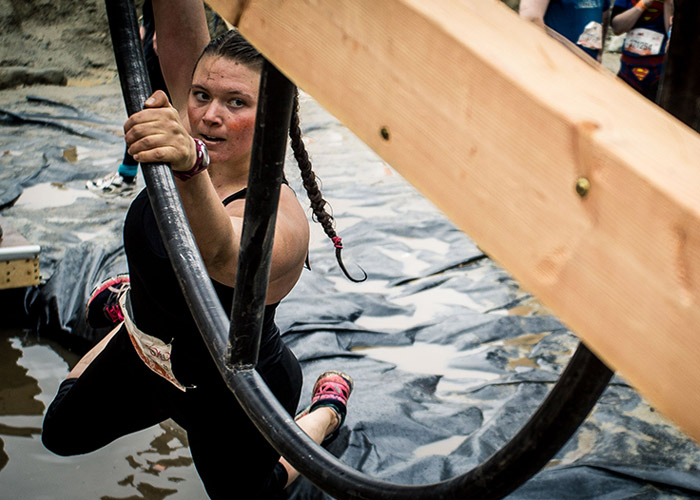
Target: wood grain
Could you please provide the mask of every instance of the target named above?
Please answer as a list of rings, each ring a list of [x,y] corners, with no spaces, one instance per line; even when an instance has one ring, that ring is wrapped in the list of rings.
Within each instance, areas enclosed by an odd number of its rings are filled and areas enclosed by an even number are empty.
[[[237,22],[242,33],[282,71],[378,153],[572,329],[602,359],[635,386],[643,396],[696,440],[700,437],[700,336],[697,332],[700,321],[700,136],[602,69],[594,67],[495,0],[381,0],[328,1],[320,0],[253,0],[246,2],[208,1],[225,19]],[[575,189],[584,178],[591,186],[583,198]]]

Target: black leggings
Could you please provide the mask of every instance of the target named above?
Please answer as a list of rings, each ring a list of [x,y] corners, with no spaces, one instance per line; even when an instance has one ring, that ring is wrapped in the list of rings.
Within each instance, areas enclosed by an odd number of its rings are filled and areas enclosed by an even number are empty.
[[[181,391],[146,367],[134,350],[123,326],[79,378],[65,380],[46,413],[43,426],[42,440],[47,449],[57,454],[66,456],[91,452],[124,435],[144,429],[171,418],[186,430],[193,460],[207,493],[212,499],[227,498],[275,498],[282,490],[287,480],[286,470],[278,464],[279,455],[254,427],[220,377],[203,387]],[[302,382],[301,370],[295,356],[285,347],[282,358],[260,375],[291,416],[297,408]]]

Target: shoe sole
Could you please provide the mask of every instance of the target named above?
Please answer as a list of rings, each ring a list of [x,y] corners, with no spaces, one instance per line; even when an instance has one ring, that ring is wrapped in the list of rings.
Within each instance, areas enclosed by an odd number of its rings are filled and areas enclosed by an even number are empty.
[[[120,274],[116,276],[108,279],[99,284],[93,289],[88,298],[85,310],[85,316],[87,317],[89,309],[91,304],[98,295],[107,289],[112,286],[118,285],[122,283],[130,281],[128,274]]]

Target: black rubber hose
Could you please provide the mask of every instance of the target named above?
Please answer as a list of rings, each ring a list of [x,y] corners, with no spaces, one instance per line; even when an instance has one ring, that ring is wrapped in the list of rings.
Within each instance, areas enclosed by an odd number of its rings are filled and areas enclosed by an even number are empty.
[[[558,382],[540,407],[515,437],[483,464],[466,473],[447,481],[420,486],[398,485],[373,479],[347,466],[309,439],[280,405],[252,366],[251,352],[255,351],[254,340],[240,351],[244,353],[236,369],[229,369],[226,332],[230,327],[202,263],[184,213],[169,169],[164,165],[148,165],[143,169],[148,191],[165,244],[189,306],[206,343],[224,378],[249,416],[274,447],[316,485],[340,499],[452,499],[463,498],[496,499],[507,495],[540,470],[570,437],[586,417],[605,388],[613,373],[581,344]],[[133,0],[107,0],[107,9],[117,63],[129,114],[139,110],[150,92],[140,47]],[[267,140],[281,141],[289,122],[276,106],[286,106],[285,99],[266,99],[266,90],[261,86],[261,100],[276,104],[263,110],[261,122],[285,128],[284,133],[266,133]],[[261,193],[259,203],[275,204],[275,193],[279,193],[278,177],[251,174],[248,189]],[[266,228],[261,238],[252,237],[242,240],[241,247],[252,245],[246,252],[257,253],[269,259],[271,239]],[[246,210],[244,224],[254,227],[270,226],[270,215]],[[254,149],[282,151],[280,144],[269,145],[255,137]],[[267,285],[267,276],[256,286],[257,304],[261,301]],[[265,64],[262,80],[266,81],[268,71],[280,76],[271,65]],[[259,314],[255,313],[251,331],[256,331]],[[239,260],[239,269],[247,265],[243,256]],[[269,262],[258,261],[258,265],[269,268]],[[267,114],[283,116],[276,120]],[[140,72],[142,76],[131,75],[133,71]],[[261,216],[268,220],[252,220]],[[266,184],[258,189],[257,182]]]
[[[292,113],[294,85],[271,64],[265,60],[262,69],[249,176],[236,279],[229,337],[231,344],[231,366],[238,368],[254,368],[257,364],[269,277],[275,225],[286,153],[286,142]]]
[[[318,446],[303,433],[279,404],[255,370],[230,374],[228,381],[248,415],[276,449],[306,477],[323,490],[339,499],[407,499],[414,500],[455,499],[499,499],[511,493],[541,469],[571,437],[592,409],[609,382],[612,372],[581,343],[562,375],[545,400],[521,430],[501,449],[480,465],[462,475],[442,482],[418,486],[393,484],[371,478],[349,467]]]
[[[227,355],[229,320],[220,303],[199,253],[170,170],[166,164],[142,164],[143,176],[159,230],[186,300],[207,346],[215,360],[225,360]],[[105,0],[110,32],[127,113],[129,115],[141,110],[145,101],[151,94],[151,90],[140,40],[138,22],[133,0]]]

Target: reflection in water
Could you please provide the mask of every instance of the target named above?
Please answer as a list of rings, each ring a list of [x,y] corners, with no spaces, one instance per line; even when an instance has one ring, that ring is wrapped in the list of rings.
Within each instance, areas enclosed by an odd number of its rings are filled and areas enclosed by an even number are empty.
[[[486,380],[497,379],[500,375],[486,369],[470,369],[462,367],[456,367],[454,362],[456,359],[474,357],[474,359],[485,359],[485,352],[489,346],[485,345],[466,351],[457,351],[455,347],[451,345],[432,344],[421,342],[416,342],[408,346],[401,346],[361,348],[354,348],[353,351],[359,351],[374,359],[391,363],[401,370],[413,373],[417,373],[439,375],[446,379],[462,381],[460,387],[464,388],[464,383],[469,379],[480,383]]]
[[[175,423],[169,420],[160,424],[161,433],[153,438],[149,443],[150,448],[135,453],[124,458],[129,465],[135,472],[116,482],[121,486],[136,490],[140,494],[125,497],[107,496],[102,496],[100,500],[160,500],[177,493],[177,489],[154,485],[147,481],[139,480],[139,475],[144,474],[157,477],[163,477],[166,472],[176,472],[169,469],[192,467],[193,463],[189,451],[185,431]],[[175,475],[167,477],[167,481],[174,485],[183,482],[186,478]]]
[[[194,463],[189,455],[188,444],[185,431],[171,420],[168,420],[160,425],[164,432],[160,435],[155,437],[150,443],[151,448],[137,453],[138,458],[130,457],[126,458],[134,468],[149,474],[157,475],[171,467],[186,467]],[[149,455],[159,455],[162,456],[155,461],[147,459]],[[183,452],[188,456],[172,455],[179,452]],[[145,463],[138,462],[142,457]]]
[[[0,441],[0,470],[1,470],[6,466],[9,461],[9,456],[5,453],[4,448],[4,443],[1,438]]]
[[[13,348],[10,338],[2,337],[0,341],[0,415],[42,415],[45,406],[35,398],[41,391],[36,380],[26,375],[28,370],[17,363],[23,354],[20,350]]]
[[[138,496],[133,495],[128,497],[119,497],[105,496],[101,497],[101,500],[161,500],[173,494],[177,493],[177,490],[173,489],[158,489],[147,483],[134,484],[128,481],[120,482],[120,485],[124,486],[128,485],[136,488],[140,495]],[[132,480],[134,476],[130,476]]]
[[[428,322],[443,314],[448,313],[452,307],[459,306],[475,311],[483,312],[491,308],[493,303],[481,304],[476,302],[468,295],[452,289],[432,288],[419,291],[410,294],[397,296],[391,294],[387,284],[379,293],[384,293],[389,301],[403,308],[405,312],[403,314],[391,315],[384,314],[373,316],[364,314],[354,321],[356,325],[371,331],[406,331]],[[339,279],[331,278],[338,289]],[[370,293],[365,290],[360,290],[365,293]]]
[[[207,498],[193,465],[184,430],[171,421],[119,439],[95,452],[75,457],[59,457],[47,451],[40,442],[43,414],[69,369],[79,357],[52,343],[37,339],[35,334],[0,328],[0,440],[0,499],[55,499],[88,500],[103,499],[126,500],[190,500]]]
[[[472,349],[458,350],[452,345],[447,345],[418,342],[408,346],[374,347],[354,347],[352,351],[361,352],[371,358],[393,364],[400,370],[412,373],[439,375],[441,378],[436,389],[436,395],[444,398],[451,397],[500,378],[504,375],[503,368],[491,362],[492,358],[504,356],[507,361],[505,367],[509,371],[520,372],[539,368],[536,358],[530,357],[531,349],[552,332],[541,332],[525,334],[512,338],[483,343]],[[499,356],[493,354],[499,352]]]
[[[29,208],[33,210],[43,210],[47,208],[52,208],[68,206],[74,203],[77,198],[82,197],[94,198],[98,196],[84,189],[76,189],[67,187],[59,183],[41,183],[25,188],[22,195],[14,206]]]
[[[41,402],[34,399],[41,391],[36,380],[26,375],[28,370],[16,364],[22,355],[21,351],[13,348],[9,338],[1,337],[0,342],[0,416],[17,415],[39,415],[43,413],[44,407]],[[16,427],[0,422],[0,436],[16,436],[28,438],[41,433],[41,429],[36,427]],[[5,450],[4,441],[0,438],[0,471],[8,464],[10,459]]]
[[[413,454],[415,458],[420,458],[435,455],[447,456],[454,452],[467,438],[467,435],[456,435],[446,439],[416,448]]]

